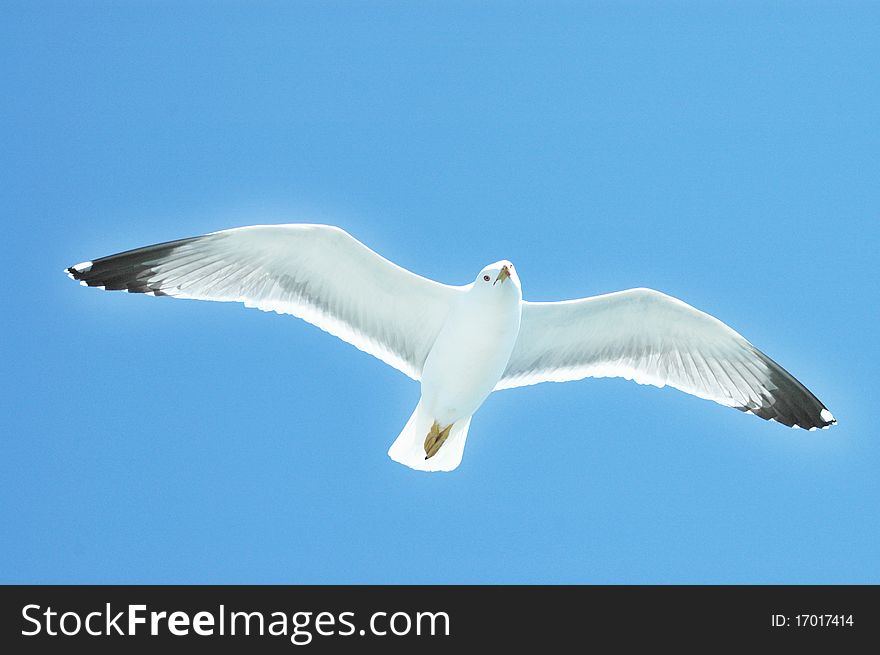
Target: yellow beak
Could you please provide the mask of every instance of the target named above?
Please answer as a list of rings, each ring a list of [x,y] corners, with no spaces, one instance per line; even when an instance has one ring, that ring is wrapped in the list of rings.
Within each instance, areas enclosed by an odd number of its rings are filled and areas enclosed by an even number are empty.
[[[503,266],[496,279],[493,283],[493,285],[499,281],[503,282],[510,277],[510,272],[507,266]]]

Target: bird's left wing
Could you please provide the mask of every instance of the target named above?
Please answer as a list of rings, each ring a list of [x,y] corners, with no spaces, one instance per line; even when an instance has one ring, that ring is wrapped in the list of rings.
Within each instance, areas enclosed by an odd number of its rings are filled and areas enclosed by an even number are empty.
[[[426,357],[460,289],[441,284],[409,272],[380,256],[339,228],[323,225],[291,224],[250,226],[144,247],[73,266],[66,270],[71,277],[86,285],[107,289],[205,300],[242,302],[248,307],[294,315],[358,347],[415,379],[419,380]]]
[[[625,291],[571,301],[543,303],[524,302],[520,332],[508,365],[496,389],[512,388],[548,381],[566,381],[592,377],[621,377],[660,387],[668,385],[691,394],[783,423],[808,429],[825,427],[835,422],[833,416],[815,396],[790,374],[732,329],[717,319],[665,294],[649,289],[633,289]]]

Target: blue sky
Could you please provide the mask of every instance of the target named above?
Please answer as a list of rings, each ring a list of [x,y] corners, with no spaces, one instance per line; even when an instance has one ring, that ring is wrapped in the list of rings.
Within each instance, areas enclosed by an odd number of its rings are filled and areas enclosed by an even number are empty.
[[[0,22],[1,225],[4,252],[0,583],[880,583],[880,439],[876,425],[878,291],[876,254],[880,239],[880,9],[876,3],[193,3],[40,3],[4,2]],[[676,392],[613,379],[542,385],[494,394],[473,419],[463,465],[452,474],[422,474],[397,465],[384,454],[419,400],[417,383],[302,321],[234,306],[84,290],[61,274],[67,265],[137,246],[249,223],[325,222],[341,226],[389,259],[443,283],[467,283],[484,264],[506,257],[516,263],[527,299],[551,301],[646,285],[675,295],[729,323],[810,387],[839,418],[838,427],[818,432],[795,431]]]

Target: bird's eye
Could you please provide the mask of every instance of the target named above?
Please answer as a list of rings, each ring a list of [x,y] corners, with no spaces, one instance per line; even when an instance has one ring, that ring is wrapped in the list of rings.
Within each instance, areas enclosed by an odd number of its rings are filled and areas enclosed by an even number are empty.
[[[484,281],[490,281],[490,279],[491,279],[489,275],[484,275],[483,277]]]

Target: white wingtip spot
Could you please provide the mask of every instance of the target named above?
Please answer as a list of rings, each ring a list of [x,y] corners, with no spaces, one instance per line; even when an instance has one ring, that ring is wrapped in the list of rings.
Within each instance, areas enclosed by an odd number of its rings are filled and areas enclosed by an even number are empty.
[[[71,267],[65,269],[65,273],[67,274],[70,279],[77,280],[71,271],[75,271],[79,273],[90,270],[93,264],[92,260],[86,262],[82,262]]]
[[[823,420],[827,422],[832,423],[836,422],[836,420],[828,409],[821,409],[820,416]]]

